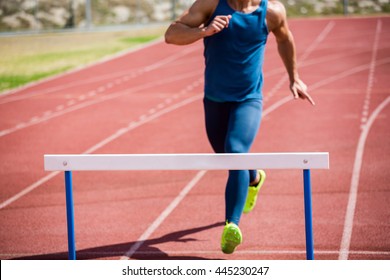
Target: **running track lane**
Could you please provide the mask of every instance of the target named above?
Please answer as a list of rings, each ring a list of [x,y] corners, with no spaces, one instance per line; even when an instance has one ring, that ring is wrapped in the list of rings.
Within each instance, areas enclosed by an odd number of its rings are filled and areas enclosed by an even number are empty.
[[[1,201],[1,259],[15,258],[42,259],[67,258],[67,253],[63,181],[62,175],[43,172],[42,162],[44,153],[153,153],[210,152],[204,131],[201,100],[203,67],[201,43],[185,47],[172,47],[158,42],[147,47],[106,62],[0,97]],[[331,170],[313,172],[313,192],[315,251],[317,259],[353,258],[358,259],[389,259],[389,199],[389,148],[389,80],[389,17],[360,19],[296,20],[290,23],[298,45],[301,73],[316,98],[317,106],[313,108],[301,101],[291,102],[282,65],[275,49],[275,42],[271,39],[267,48],[265,96],[265,116],[253,151],[263,152],[286,151],[329,151],[331,155]],[[76,237],[79,258],[89,259],[110,258],[175,259],[301,259],[305,258],[302,181],[300,172],[269,170],[267,183],[262,191],[262,201],[253,213],[244,217],[241,224],[245,242],[232,257],[219,253],[219,240],[223,218],[223,199],[225,172],[127,172],[75,173]]]

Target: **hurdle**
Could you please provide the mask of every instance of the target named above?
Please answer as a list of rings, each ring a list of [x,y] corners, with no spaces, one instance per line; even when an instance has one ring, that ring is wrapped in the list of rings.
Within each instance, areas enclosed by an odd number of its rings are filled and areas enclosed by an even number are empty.
[[[49,155],[44,155],[44,169],[47,171],[63,171],[65,176],[66,207],[67,223],[68,245],[68,257],[71,261],[76,259],[76,250],[74,216],[73,188],[72,179],[72,171],[115,171],[166,170],[236,170],[259,169],[301,169],[303,173],[304,205],[306,249],[306,258],[309,260],[314,260],[314,242],[312,216],[312,202],[311,169],[329,169],[329,154],[324,152],[314,152],[312,153],[264,153],[208,154],[115,154]]]

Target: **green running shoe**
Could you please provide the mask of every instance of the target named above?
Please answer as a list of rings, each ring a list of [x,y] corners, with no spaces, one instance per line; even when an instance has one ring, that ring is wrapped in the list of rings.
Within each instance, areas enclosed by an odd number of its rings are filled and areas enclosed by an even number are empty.
[[[266,176],[265,172],[262,170],[258,170],[259,176],[260,174],[260,179],[259,183],[255,186],[249,186],[248,194],[247,197],[243,212],[244,213],[246,214],[252,211],[254,208],[255,207],[258,195],[258,193],[263,184],[265,180]]]
[[[223,253],[228,254],[232,254],[237,246],[241,244],[242,242],[242,234],[239,228],[236,224],[232,223],[226,223],[226,224],[223,231],[221,241],[221,248]]]

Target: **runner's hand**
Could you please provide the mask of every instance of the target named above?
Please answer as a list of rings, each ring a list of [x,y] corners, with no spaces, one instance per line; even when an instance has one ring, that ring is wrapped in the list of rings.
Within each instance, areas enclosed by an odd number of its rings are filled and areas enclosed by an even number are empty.
[[[315,105],[315,103],[313,99],[310,95],[307,90],[308,89],[306,85],[299,79],[295,81],[290,85],[290,89],[293,94],[295,100],[296,99],[300,98],[302,99],[306,99],[313,105]]]
[[[228,28],[229,24],[229,22],[232,16],[230,15],[226,15],[228,16],[216,16],[208,26],[207,26],[205,31],[206,31],[207,36],[210,36],[215,34],[221,31],[225,28]]]

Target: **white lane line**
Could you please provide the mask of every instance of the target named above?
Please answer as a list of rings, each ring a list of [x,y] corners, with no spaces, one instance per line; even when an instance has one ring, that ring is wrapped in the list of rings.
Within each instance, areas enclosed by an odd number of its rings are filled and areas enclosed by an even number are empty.
[[[355,157],[350,188],[349,196],[346,213],[343,234],[340,247],[339,259],[344,260],[348,259],[349,251],[352,235],[354,218],[357,199],[360,174],[363,158],[366,139],[371,126],[381,109],[382,104],[386,104],[386,100],[382,103],[372,115],[369,119],[368,117],[368,113],[372,90],[375,72],[378,47],[380,34],[382,25],[380,20],[378,20],[376,28],[375,36],[369,70],[368,79],[363,108],[360,127],[361,127],[362,131],[360,135]]]
[[[76,102],[76,101],[72,99],[73,100],[69,100],[67,103],[67,106],[73,106]],[[48,114],[43,114],[46,116],[50,115],[50,113]],[[48,112],[50,112],[49,110]]]
[[[136,243],[121,257],[122,260],[126,260],[132,257],[133,255],[143,244],[165,220],[179,204],[207,172],[203,170],[198,172],[195,176],[182,190],[179,194],[165,209],[151,225],[147,229],[140,237]]]
[[[376,67],[376,62],[378,50],[380,36],[382,28],[382,21],[378,20],[376,29],[374,42],[371,61],[369,72],[367,87],[362,114],[361,123],[361,129],[363,129],[365,122],[366,124],[368,113],[369,115],[369,108],[372,91],[374,82],[375,71]]]
[[[335,22],[334,21],[330,21],[326,26],[324,29],[316,39],[313,44],[312,44],[307,48],[305,52],[299,59],[299,63],[300,63],[307,59],[308,57],[327,36],[334,27],[335,26]]]
[[[367,138],[369,132],[372,125],[378,116],[381,111],[390,103],[390,97],[387,97],[375,110],[370,117],[367,122],[364,126],[359,138],[358,146],[357,147],[353,169],[350,189],[348,202],[345,219],[342,239],[341,241],[339,257],[340,260],[347,260],[350,252],[349,252],[352,234],[354,217],[355,213],[360,175],[364,152],[365,145]]]
[[[48,181],[60,173],[59,171],[54,171],[56,172],[52,172],[31,185],[25,188],[20,192],[8,199],[0,204],[0,209],[2,209],[15,201],[19,199],[25,195],[29,193],[35,189]]]

